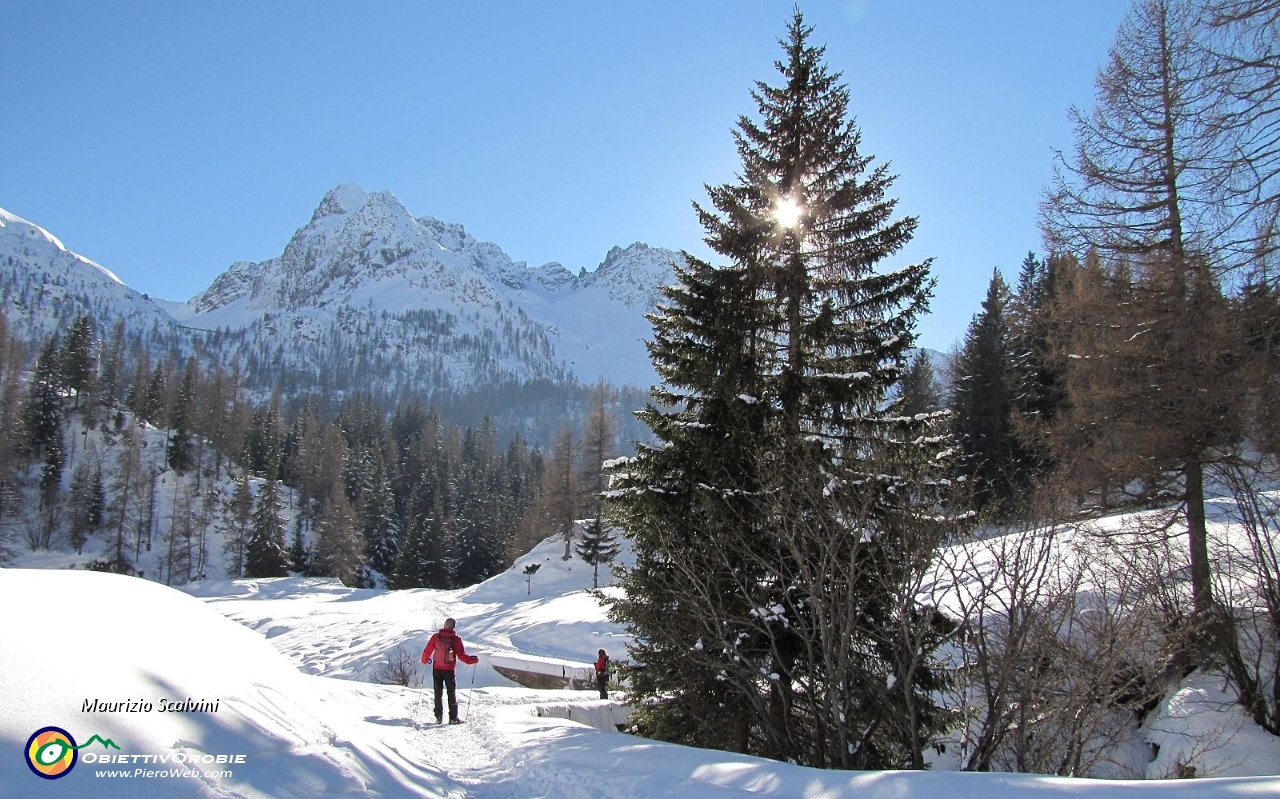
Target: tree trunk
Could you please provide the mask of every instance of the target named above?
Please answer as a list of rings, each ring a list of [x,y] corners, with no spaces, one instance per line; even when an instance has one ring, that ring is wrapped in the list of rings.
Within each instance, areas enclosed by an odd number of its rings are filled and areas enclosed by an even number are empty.
[[[1186,514],[1194,612],[1197,617],[1203,618],[1212,610],[1213,604],[1210,565],[1208,552],[1203,477],[1203,464],[1198,460],[1192,459],[1184,465]]]

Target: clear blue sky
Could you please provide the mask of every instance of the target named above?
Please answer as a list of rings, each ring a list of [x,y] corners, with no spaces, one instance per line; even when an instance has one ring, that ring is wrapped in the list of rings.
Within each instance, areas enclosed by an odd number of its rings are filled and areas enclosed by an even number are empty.
[[[189,299],[235,261],[276,257],[329,189],[344,181],[393,192],[412,213],[462,223],[476,238],[495,242],[516,260],[594,269],[612,246],[637,242],[708,255],[690,203],[705,200],[704,185],[732,181],[739,166],[731,135],[738,116],[756,111],[748,93],[756,80],[779,83],[774,65],[793,3],[774,0],[517,1],[247,2],[0,1],[0,207],[41,225],[139,290],[167,299]],[[996,266],[1012,279],[1027,250],[1040,250],[1036,204],[1051,175],[1054,149],[1071,150],[1067,107],[1092,105],[1096,77],[1129,0],[802,0],[798,4],[849,89],[866,152],[892,163],[900,212],[920,217],[918,234],[901,262],[933,256],[939,285],[931,316],[921,325],[922,345],[945,350],[963,335]]]

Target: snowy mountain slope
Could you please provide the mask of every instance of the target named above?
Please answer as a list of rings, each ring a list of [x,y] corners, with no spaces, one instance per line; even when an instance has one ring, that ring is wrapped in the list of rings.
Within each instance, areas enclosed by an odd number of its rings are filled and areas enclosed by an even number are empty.
[[[108,269],[67,249],[57,237],[37,225],[0,208],[0,304],[12,328],[20,335],[42,337],[69,329],[76,316],[87,314],[96,320],[104,337],[117,320],[123,320],[128,330],[135,333],[156,332],[171,336],[181,335],[172,318],[148,297],[128,287]]]
[[[149,475],[148,495],[153,497],[151,534],[129,535],[125,555],[133,567],[149,579],[169,583],[177,572],[177,582],[185,582],[187,573],[215,580],[226,578],[227,506],[236,489],[235,477],[243,472],[228,461],[212,475],[212,461],[206,460],[207,471],[202,474],[193,469],[180,475],[166,464],[166,444],[170,431],[139,423],[130,414],[125,417],[140,445],[137,455],[140,468]],[[16,515],[21,522],[3,531],[14,545],[25,527],[24,550],[14,565],[43,569],[87,569],[94,560],[110,560],[115,539],[104,530],[89,539],[80,554],[74,551],[61,533],[47,547],[31,551],[30,529],[38,526],[39,513],[34,484],[27,478],[20,506],[31,510]],[[86,428],[81,417],[75,415],[65,432],[67,463],[63,479],[70,482],[78,464],[101,464],[109,492],[125,447],[121,436],[110,425]],[[207,523],[196,522],[190,549],[182,538],[171,539],[169,533],[191,517],[204,518]],[[286,525],[293,522],[297,502],[290,501],[280,514]],[[249,477],[250,489],[256,497],[266,481],[259,477]],[[196,496],[212,501],[207,514]],[[291,497],[293,490],[283,486],[284,497]]]
[[[652,310],[660,299],[658,287],[675,282],[671,263],[682,257],[675,253],[637,243],[625,248],[614,247],[595,271],[578,277],[551,279],[540,273],[517,293],[516,301],[533,318],[546,323],[558,352],[582,382],[589,382],[601,376],[614,383],[625,383],[646,388],[657,381],[643,342],[652,337],[651,325],[644,315]]]
[[[293,342],[295,351],[328,336],[332,330],[373,337],[403,360],[426,359],[432,363],[431,375],[463,389],[477,384],[471,375],[560,379],[563,366],[583,383],[604,376],[612,382],[648,386],[654,377],[641,340],[650,329],[643,317],[657,299],[656,287],[672,280],[672,263],[678,254],[641,245],[613,249],[595,272],[574,276],[557,263],[535,268],[513,261],[495,244],[475,240],[462,226],[426,217],[414,218],[390,192],[368,193],[351,183],[328,192],[306,225],[296,232],[281,256],[258,264],[237,263],[175,315],[193,328],[258,329]],[[429,320],[431,336],[419,336],[413,320]]]

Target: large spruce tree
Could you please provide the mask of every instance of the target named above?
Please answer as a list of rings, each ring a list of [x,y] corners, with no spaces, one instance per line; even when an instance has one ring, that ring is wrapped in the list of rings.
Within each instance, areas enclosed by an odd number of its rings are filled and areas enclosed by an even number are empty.
[[[956,468],[967,478],[972,503],[977,510],[992,509],[999,515],[1012,511],[1016,499],[1025,494],[1026,485],[1022,451],[1015,424],[1015,366],[1011,332],[1007,320],[1007,308],[1010,300],[1008,288],[999,272],[994,271],[981,311],[972,321],[957,360],[951,407],[954,412],[953,430],[962,455]]]
[[[653,315],[654,337],[648,348],[662,384],[653,390],[654,402],[638,414],[653,432],[654,443],[638,443],[636,457],[614,462],[605,511],[631,541],[636,564],[622,578],[626,597],[613,602],[610,614],[637,634],[630,654],[644,666],[630,673],[631,694],[660,702],[639,701],[634,717],[641,732],[660,739],[743,752],[762,750],[758,720],[752,718],[759,691],[729,679],[725,661],[744,668],[767,653],[767,640],[744,629],[758,586],[764,586],[770,570],[759,567],[769,551],[757,450],[771,433],[764,425],[769,413],[752,387],[760,378],[747,322],[765,308],[757,307],[742,269],[730,266],[719,269],[686,254],[687,268],[676,266],[677,285],[662,288],[667,300]],[[762,547],[760,556],[749,556],[747,547]]]
[[[651,357],[663,383],[642,415],[657,442],[613,467],[609,513],[631,539],[637,562],[622,578],[626,594],[613,602],[610,613],[637,636],[631,655],[644,666],[631,674],[641,730],[657,737],[751,752],[822,767],[923,767],[923,749],[943,720],[929,693],[939,686],[932,656],[946,621],[915,600],[939,530],[932,482],[948,442],[934,415],[904,416],[890,397],[931,290],[927,263],[881,270],[881,263],[909,242],[917,221],[895,215],[891,174],[860,151],[860,133],[849,117],[849,92],[823,64],[823,49],[809,44],[810,29],[797,11],[791,22],[779,68],[784,85],[757,84],[758,121],[743,117],[735,134],[743,166],[737,181],[709,189],[714,210],[698,208],[709,246],[729,261],[719,269],[692,257],[655,315]]]

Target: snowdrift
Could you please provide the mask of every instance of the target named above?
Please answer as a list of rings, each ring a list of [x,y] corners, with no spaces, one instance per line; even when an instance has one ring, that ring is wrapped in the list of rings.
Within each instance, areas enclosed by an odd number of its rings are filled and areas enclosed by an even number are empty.
[[[0,648],[0,727],[0,795],[121,797],[156,796],[236,796],[309,797],[332,791],[361,793],[371,782],[397,783],[410,774],[422,787],[446,793],[449,780],[402,758],[387,762],[364,743],[378,727],[332,712],[355,697],[391,693],[386,687],[347,683],[311,684],[264,637],[229,620],[198,599],[142,579],[84,571],[0,570],[0,605],[10,610],[0,622],[5,647]],[[63,729],[81,748],[71,769],[56,779],[41,778],[27,765],[26,746],[31,734],[50,725]],[[400,773],[378,777],[390,767]]]

